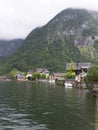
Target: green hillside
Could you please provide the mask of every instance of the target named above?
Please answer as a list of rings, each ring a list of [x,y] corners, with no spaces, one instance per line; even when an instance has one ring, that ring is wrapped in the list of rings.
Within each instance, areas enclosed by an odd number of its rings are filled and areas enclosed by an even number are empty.
[[[98,30],[96,27],[96,21],[92,15],[88,12],[86,10],[72,9],[66,9],[60,13],[56,16],[44,26],[39,28],[34,29],[27,37],[24,41],[23,46],[21,46],[17,52],[13,55],[3,60],[0,64],[0,74],[8,73],[9,72],[14,68],[15,68],[22,71],[26,71],[31,68],[34,69],[38,67],[44,67],[48,69],[52,72],[65,71],[65,67],[66,63],[72,61],[76,62],[85,61],[91,61],[93,58],[90,57],[90,54],[86,53],[86,51],[81,50],[81,47],[85,47],[85,48],[89,46],[94,47],[94,42],[95,38],[98,34]],[[84,51],[85,51],[85,55],[84,56]],[[92,54],[93,56],[93,52],[91,52]]]

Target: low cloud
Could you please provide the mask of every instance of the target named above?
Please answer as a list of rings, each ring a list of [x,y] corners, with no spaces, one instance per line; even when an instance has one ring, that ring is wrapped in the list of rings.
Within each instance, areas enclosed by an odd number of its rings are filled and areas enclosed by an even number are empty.
[[[97,0],[87,0],[83,1],[75,0],[71,0],[67,1],[63,0],[27,0],[0,0],[0,38],[12,39],[13,38],[25,38],[30,32],[31,31],[36,27],[41,26],[45,24],[51,19],[58,13],[62,10],[66,8],[72,7],[77,8],[84,8],[96,10],[98,9],[98,4]]]

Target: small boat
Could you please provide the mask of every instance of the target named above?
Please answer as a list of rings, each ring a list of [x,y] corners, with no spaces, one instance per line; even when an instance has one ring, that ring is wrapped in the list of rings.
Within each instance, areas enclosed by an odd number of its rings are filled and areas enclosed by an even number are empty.
[[[70,82],[66,82],[64,83],[65,87],[66,88],[72,88],[72,83]]]
[[[49,80],[49,83],[55,83],[55,80]]]

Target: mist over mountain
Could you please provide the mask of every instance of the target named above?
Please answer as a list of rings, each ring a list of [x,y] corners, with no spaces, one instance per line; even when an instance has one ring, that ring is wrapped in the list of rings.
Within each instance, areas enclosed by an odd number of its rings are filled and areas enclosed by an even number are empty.
[[[12,40],[0,40],[0,57],[2,57],[7,56],[12,54],[23,44],[23,40],[21,39],[14,39]]]
[[[84,62],[84,61],[88,62],[88,61],[97,63],[98,55],[98,22],[97,15],[93,12],[82,9],[66,9],[64,10],[58,14],[44,26],[39,28],[34,29],[27,37],[24,41],[22,46],[17,50],[17,52],[8,58],[2,61],[0,65],[1,74],[9,72],[13,68],[17,68],[17,69],[22,71],[26,71],[31,68],[35,69],[35,68],[39,67],[43,67],[48,69],[52,72],[63,71],[64,73],[66,63],[71,61],[78,62]]]

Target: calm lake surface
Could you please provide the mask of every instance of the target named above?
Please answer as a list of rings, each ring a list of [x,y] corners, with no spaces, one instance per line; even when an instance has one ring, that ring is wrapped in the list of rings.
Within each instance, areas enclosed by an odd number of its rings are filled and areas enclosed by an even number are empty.
[[[80,89],[66,89],[62,86],[51,85],[51,84],[46,83],[42,83],[22,82],[0,82],[0,130],[98,130],[98,118],[97,105],[96,98],[92,96],[92,95],[89,91]]]

